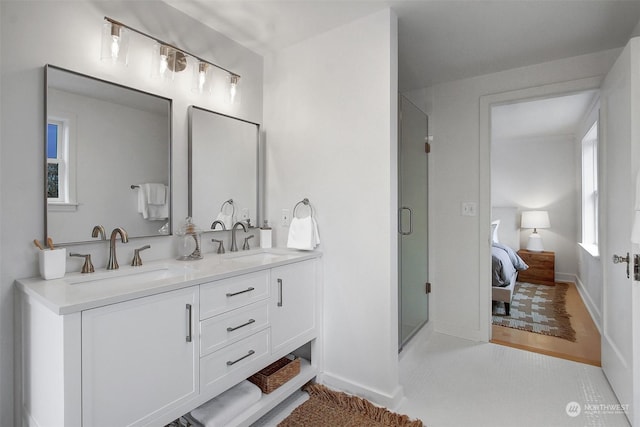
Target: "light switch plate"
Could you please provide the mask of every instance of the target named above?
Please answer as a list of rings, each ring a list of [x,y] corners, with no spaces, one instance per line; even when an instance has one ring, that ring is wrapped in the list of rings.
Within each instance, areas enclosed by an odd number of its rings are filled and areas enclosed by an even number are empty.
[[[288,209],[282,209],[281,218],[281,223],[283,227],[288,227],[290,224],[290,210]]]
[[[464,216],[476,216],[477,212],[477,204],[474,202],[462,202],[461,205],[461,215]]]

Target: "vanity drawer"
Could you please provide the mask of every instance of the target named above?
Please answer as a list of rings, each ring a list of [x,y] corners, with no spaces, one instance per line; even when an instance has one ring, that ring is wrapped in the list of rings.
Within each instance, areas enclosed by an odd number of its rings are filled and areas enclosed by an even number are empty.
[[[265,299],[269,297],[269,279],[270,275],[269,270],[264,270],[253,273],[243,275],[208,283],[201,285],[200,292],[200,320],[206,319],[213,316]]]
[[[200,364],[201,386],[203,389],[214,385],[214,383],[224,377],[253,363],[262,358],[269,356],[269,330],[268,328],[200,359]],[[246,376],[250,376],[252,372],[248,372]]]
[[[200,357],[214,352],[230,344],[246,337],[268,326],[268,305],[266,300],[265,300],[226,313],[221,315],[209,318],[200,322]]]

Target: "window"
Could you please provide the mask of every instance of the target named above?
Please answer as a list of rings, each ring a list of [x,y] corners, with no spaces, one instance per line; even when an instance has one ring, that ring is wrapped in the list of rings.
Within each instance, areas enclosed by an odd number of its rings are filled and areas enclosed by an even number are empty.
[[[68,153],[65,135],[66,134],[64,122],[59,120],[49,120],[47,128],[47,144],[46,148],[47,154],[47,196],[49,202],[53,202],[64,203],[68,202],[68,181],[67,177],[68,165]]]
[[[60,114],[49,118],[47,125],[46,151],[47,165],[47,198],[49,210],[75,210],[77,206],[75,191],[75,160],[74,139],[75,119],[73,115],[68,115],[60,119]]]
[[[597,253],[598,241],[598,135],[598,122],[596,121],[582,139],[582,227],[582,245],[591,250]]]

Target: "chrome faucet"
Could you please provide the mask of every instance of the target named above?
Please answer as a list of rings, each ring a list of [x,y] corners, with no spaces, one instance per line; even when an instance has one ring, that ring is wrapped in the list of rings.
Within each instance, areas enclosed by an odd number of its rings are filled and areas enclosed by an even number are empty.
[[[218,224],[222,226],[222,230],[226,230],[226,226],[225,226],[224,222],[223,222],[219,220],[215,220],[211,225],[211,229],[214,230]]]
[[[231,230],[232,237],[232,241],[230,251],[233,252],[238,251],[237,245],[236,242],[236,237],[235,233],[238,225],[242,227],[244,232],[248,232],[247,231],[246,225],[241,221],[237,221],[233,226]]]
[[[100,240],[106,240],[106,233],[104,227],[101,225],[97,225],[93,227],[92,234],[92,238],[96,238],[100,237]]]
[[[116,256],[116,238],[119,233],[122,243],[128,243],[128,234],[123,228],[117,227],[112,232],[110,238],[110,253],[109,258],[106,269],[111,270],[118,269],[119,267]]]

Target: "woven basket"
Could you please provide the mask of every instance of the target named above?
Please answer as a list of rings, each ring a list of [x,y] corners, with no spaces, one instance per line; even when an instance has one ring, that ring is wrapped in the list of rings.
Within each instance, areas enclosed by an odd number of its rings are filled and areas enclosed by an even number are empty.
[[[300,359],[296,357],[292,359],[284,357],[270,365],[248,378],[248,380],[259,387],[263,393],[268,394],[270,393],[297,375],[300,371]]]

